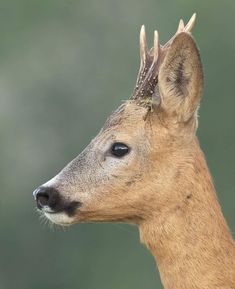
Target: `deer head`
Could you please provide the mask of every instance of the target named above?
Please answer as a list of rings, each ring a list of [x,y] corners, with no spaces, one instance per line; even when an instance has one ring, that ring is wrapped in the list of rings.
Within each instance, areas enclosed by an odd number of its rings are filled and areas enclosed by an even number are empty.
[[[177,32],[165,45],[160,45],[157,30],[154,34],[154,46],[149,50],[147,46],[144,26],[142,26],[140,34],[140,53],[141,63],[135,89],[131,99],[122,104],[116,111],[112,113],[99,133],[84,150],[57,175],[34,191],[34,195],[38,207],[52,222],[63,225],[86,221],[123,221],[138,224],[154,216],[159,216],[174,206],[184,198],[184,191],[179,189],[184,184],[184,172],[192,157],[192,144],[195,140],[195,134],[197,126],[197,112],[201,95],[203,83],[202,67],[199,52],[191,33],[195,20],[195,13],[186,26],[181,19]]]

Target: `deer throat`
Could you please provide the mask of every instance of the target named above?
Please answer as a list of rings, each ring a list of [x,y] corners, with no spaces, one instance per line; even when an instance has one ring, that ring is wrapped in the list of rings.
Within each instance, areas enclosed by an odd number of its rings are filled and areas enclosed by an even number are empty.
[[[225,220],[222,214],[205,160],[203,154],[198,146],[196,155],[199,156],[195,161],[195,168],[201,168],[194,170],[196,182],[192,182],[190,190],[192,194],[185,194],[187,199],[162,215],[156,212],[156,215],[147,220],[142,222],[139,227],[141,243],[145,243],[155,258],[159,271],[161,279],[165,289],[194,289],[235,288],[235,245]]]

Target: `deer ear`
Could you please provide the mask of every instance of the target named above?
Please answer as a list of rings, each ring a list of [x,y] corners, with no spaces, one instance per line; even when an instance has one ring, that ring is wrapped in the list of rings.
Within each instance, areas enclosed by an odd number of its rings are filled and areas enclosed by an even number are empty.
[[[201,96],[203,84],[203,75],[202,66],[198,49],[195,42],[190,34],[183,32],[176,36],[171,45],[160,68],[158,81],[159,85],[159,90],[161,98],[161,105],[163,109],[168,114],[177,116],[178,121],[186,122],[194,115],[197,110]]]

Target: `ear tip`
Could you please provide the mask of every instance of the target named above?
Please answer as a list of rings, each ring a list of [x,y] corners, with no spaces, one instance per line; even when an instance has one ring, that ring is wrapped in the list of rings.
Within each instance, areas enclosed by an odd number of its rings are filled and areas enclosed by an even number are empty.
[[[172,52],[173,51],[177,51],[182,50],[186,51],[183,53],[194,53],[191,55],[198,55],[196,56],[200,58],[200,54],[199,49],[195,40],[191,34],[186,32],[181,32],[183,33],[180,33],[176,36],[171,45]]]
[[[191,37],[192,39],[192,37],[191,33],[190,33],[186,31],[181,31],[183,32],[178,33],[175,38],[176,38],[181,35],[182,38],[184,36],[187,37]],[[182,36],[182,35],[183,35],[183,36]]]
[[[191,42],[192,45],[196,45],[196,43],[193,37],[190,33],[184,31],[179,33],[178,33],[174,39],[171,45],[171,46],[178,45],[180,43],[184,44],[184,46],[186,45],[190,45]]]

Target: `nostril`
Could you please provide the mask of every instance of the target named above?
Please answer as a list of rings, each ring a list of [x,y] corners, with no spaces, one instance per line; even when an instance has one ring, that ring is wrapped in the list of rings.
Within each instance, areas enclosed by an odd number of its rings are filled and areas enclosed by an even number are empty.
[[[40,187],[34,191],[33,194],[34,197],[36,201],[37,205],[38,208],[41,209],[46,206],[49,206],[50,198],[51,198],[50,195],[50,189],[49,189],[46,187]]]
[[[41,208],[47,206],[48,206],[49,201],[49,197],[48,193],[43,192],[45,193],[40,192],[42,193],[38,193],[36,197],[37,204],[39,208]]]
[[[38,209],[42,210],[43,208],[46,209],[46,207],[50,208],[50,210],[57,210],[57,208],[60,204],[60,199],[58,191],[55,188],[42,186],[38,188],[33,192],[34,199],[35,198]]]

